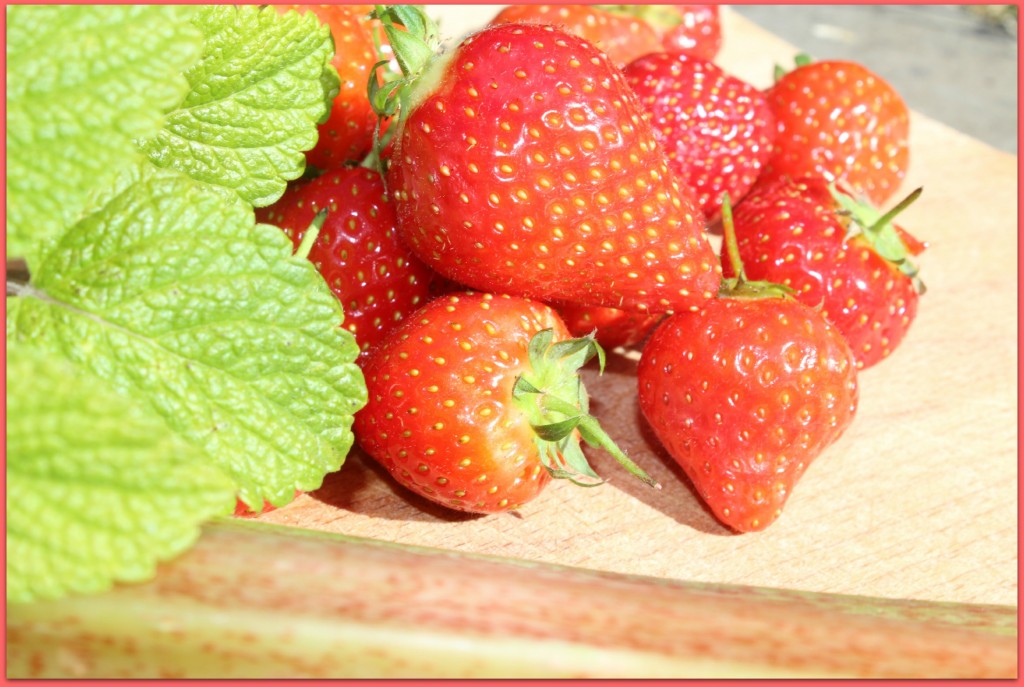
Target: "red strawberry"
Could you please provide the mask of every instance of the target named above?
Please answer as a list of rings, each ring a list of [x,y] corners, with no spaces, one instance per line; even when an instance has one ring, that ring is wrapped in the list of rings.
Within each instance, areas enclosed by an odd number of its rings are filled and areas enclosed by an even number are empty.
[[[641,343],[660,320],[662,316],[597,306],[584,306],[568,304],[554,306],[573,337],[581,337],[593,333],[599,344],[608,350],[620,347],[631,347]]]
[[[585,39],[606,53],[614,64],[621,66],[642,55],[659,50],[661,46],[659,33],[644,19],[630,14],[611,11],[591,5],[512,5],[505,8],[491,21],[491,25],[511,23],[533,23],[554,25],[570,33]]]
[[[786,284],[795,290],[797,299],[820,310],[847,339],[860,368],[870,367],[889,355],[902,341],[916,314],[922,283],[916,278],[917,268],[910,259],[925,246],[891,222],[893,216],[917,197],[917,192],[885,216],[817,177],[798,180],[780,179],[761,182],[735,210],[735,228],[740,252],[748,277]],[[728,262],[724,261],[725,272],[731,272]]]
[[[778,518],[798,479],[815,458],[844,432],[855,415],[858,397],[857,374],[851,350],[837,330],[816,311],[763,282],[749,282],[742,278],[729,281],[723,297],[710,300],[699,312],[673,314],[658,327],[647,342],[638,369],[639,407],[666,450],[680,465],[717,518],[737,532],[763,530]]]
[[[372,350],[364,366],[369,402],[356,416],[354,429],[359,444],[403,485],[436,503],[461,511],[488,513],[514,509],[536,497],[552,476],[591,481],[596,478],[578,444],[579,437],[609,450],[634,474],[653,485],[653,481],[620,452],[587,412],[587,396],[575,371],[600,350],[592,339],[571,340],[556,312],[541,303],[513,297],[463,293],[433,300],[405,322],[379,347]]]
[[[308,255],[341,303],[345,312],[345,327],[353,333],[362,352],[376,344],[401,318],[427,302],[433,272],[416,259],[400,242],[395,229],[395,216],[392,204],[387,199],[381,177],[376,171],[362,168],[341,168],[292,186],[275,205],[256,211],[259,220],[282,227],[298,248],[318,211],[328,209],[327,217]]]
[[[585,41],[547,25],[507,24],[480,30],[430,68],[429,73],[416,84],[390,161],[388,183],[395,201],[402,238],[426,263],[450,279],[484,291],[652,312],[697,308],[717,291],[721,272],[705,235],[703,219],[690,190],[677,184],[636,97],[606,56]]]
[[[318,127],[319,139],[315,147],[307,153],[307,161],[316,168],[323,169],[338,167],[348,162],[362,160],[373,145],[373,134],[377,119],[367,97],[367,84],[370,72],[379,58],[368,17],[373,7],[369,5],[291,5],[276,7],[281,12],[289,10],[312,11],[322,23],[329,27],[335,44],[335,54],[331,64],[337,69],[341,82],[340,90],[335,99],[328,119]]]
[[[648,55],[628,64],[623,71],[627,81],[651,115],[654,131],[667,152],[670,169],[697,191],[704,215],[710,220],[716,219],[720,212],[722,195],[727,192],[733,200],[740,198],[750,189],[771,153],[775,133],[775,119],[762,92],[703,59],[661,52]]]
[[[685,54],[710,61],[716,57],[721,47],[722,38],[719,9],[719,5],[667,5],[662,7],[675,12],[680,18],[679,22],[663,31],[662,41],[665,52]]]
[[[797,178],[810,175],[821,175],[830,181],[841,180],[878,206],[889,200],[904,178],[909,161],[909,110],[900,95],[884,80],[860,64],[844,61],[826,61],[809,63],[801,58],[796,69],[780,77],[768,91],[768,97],[779,127],[775,153],[768,163],[766,173]]]

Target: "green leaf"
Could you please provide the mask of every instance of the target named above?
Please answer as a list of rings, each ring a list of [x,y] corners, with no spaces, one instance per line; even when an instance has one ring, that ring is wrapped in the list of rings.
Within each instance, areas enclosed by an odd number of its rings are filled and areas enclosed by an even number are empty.
[[[546,442],[557,442],[571,435],[580,422],[581,417],[577,415],[567,419],[553,422],[542,425],[533,425],[532,427],[537,437]]]
[[[31,267],[45,244],[82,216],[90,205],[93,191],[110,183],[119,172],[141,157],[131,140],[154,134],[164,124],[163,112],[179,103],[189,86],[180,73],[201,56],[202,34],[188,21],[195,8],[182,6],[82,6],[11,6],[7,13],[7,254],[27,257]]]
[[[546,444],[541,450],[540,454],[542,464],[552,478],[557,479],[564,479],[578,486],[585,487],[592,487],[601,485],[605,482],[591,468],[578,442],[570,438],[565,438],[557,444]]]
[[[60,597],[68,593],[94,593],[108,590],[114,581],[135,582],[151,579],[157,562],[186,550],[198,536],[198,524],[212,516],[229,514],[234,504],[234,485],[221,471],[202,462],[202,453],[174,436],[159,416],[110,389],[104,381],[77,368],[57,354],[22,345],[9,346],[7,362],[7,601],[20,602]]]
[[[338,75],[328,63],[334,51],[330,30],[311,13],[281,13],[269,6],[216,6],[203,9],[195,21],[207,38],[202,59],[185,73],[191,88],[179,107],[168,114],[167,124],[159,133],[141,143],[142,149],[156,166],[178,169],[193,178],[232,191],[254,206],[268,206],[283,194],[287,181],[299,178],[305,169],[304,152],[313,148],[318,138],[316,125],[327,116],[331,99],[338,89]]]
[[[110,198],[103,208],[71,228],[41,263],[29,286],[21,290],[9,330],[19,340],[28,340],[62,353],[159,413],[175,433],[206,451],[210,459],[232,476],[249,506],[262,505],[264,498],[279,506],[292,498],[295,489],[312,490],[319,486],[325,473],[339,469],[352,443],[352,414],[365,403],[365,384],[354,362],[358,349],[351,334],[341,328],[341,307],[312,264],[291,254],[292,242],[276,227],[254,224],[252,209],[180,174],[142,164],[131,183]]]

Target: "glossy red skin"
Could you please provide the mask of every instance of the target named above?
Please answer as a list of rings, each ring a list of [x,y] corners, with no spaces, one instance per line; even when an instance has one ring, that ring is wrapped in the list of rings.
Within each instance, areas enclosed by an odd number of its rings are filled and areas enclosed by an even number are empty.
[[[697,192],[703,213],[710,222],[720,215],[723,194],[727,192],[734,205],[751,188],[772,152],[772,144],[776,134],[775,119],[763,92],[740,79],[727,74],[711,62],[698,58],[661,52],[644,56],[626,66],[623,71],[627,81],[651,116],[652,125],[668,156],[670,169]]]
[[[426,93],[409,115],[390,161],[388,181],[394,196],[402,238],[424,262],[445,276],[475,289],[535,298],[653,312],[696,308],[717,292],[721,270],[704,232],[704,222],[691,190],[676,183],[635,96],[606,56],[587,42],[547,25],[504,24],[475,33],[454,51],[436,87]]]
[[[716,57],[720,49],[722,41],[719,6],[715,5],[675,5],[670,7],[680,14],[683,20],[677,25],[664,32],[662,38],[663,49],[667,52],[685,54],[710,61]]]
[[[600,8],[588,5],[520,5],[507,6],[491,21],[492,25],[527,22],[554,25],[585,39],[605,52],[615,65],[622,66],[642,55],[659,50],[661,46],[660,34],[650,24],[639,18],[620,13],[604,11]]]
[[[365,452],[383,465],[398,482],[431,501],[456,510],[483,514],[511,510],[535,498],[551,479],[541,463],[526,414],[512,404],[511,395],[516,378],[529,368],[527,352],[530,338],[539,331],[553,328],[556,342],[570,337],[554,310],[540,303],[515,297],[460,293],[433,300],[401,325],[381,346],[372,350],[364,367],[369,402],[356,416],[354,429],[357,440]]]
[[[345,316],[344,327],[353,333],[360,348],[364,352],[384,338],[402,318],[427,302],[434,273],[417,259],[399,240],[395,226],[396,221],[393,206],[387,199],[382,179],[376,171],[363,168],[341,168],[291,186],[276,204],[256,211],[259,220],[282,228],[297,248],[318,211],[328,207],[328,215],[309,254],[309,259],[317,268],[342,305]]]
[[[914,282],[894,265],[880,256],[862,239],[845,240],[849,221],[837,213],[837,206],[824,179],[806,178],[801,180],[776,179],[758,183],[746,199],[735,208],[734,224],[741,258],[747,278],[785,284],[796,290],[795,296],[809,306],[820,307],[823,315],[833,323],[849,342],[859,368],[868,368],[889,356],[903,340],[917,313],[919,298]],[[900,230],[909,240],[911,252],[920,251],[922,244]],[[723,270],[731,277],[732,271],[723,254]]]
[[[599,344],[608,351],[620,347],[634,347],[643,342],[663,316],[622,310],[613,308],[595,306],[555,305],[556,309],[573,337],[582,337],[593,333]]]
[[[319,169],[337,168],[348,162],[360,162],[372,148],[373,134],[377,119],[367,98],[367,84],[371,69],[379,61],[370,23],[366,16],[374,9],[371,5],[290,5],[276,7],[283,12],[292,9],[300,11],[311,11],[330,29],[335,45],[335,55],[331,63],[337,69],[341,82],[340,91],[334,99],[329,119],[318,127],[319,138],[315,147],[306,153],[308,163]]]
[[[680,313],[665,320],[647,341],[638,369],[639,402],[642,412],[668,453],[679,463],[715,516],[724,524],[739,532],[762,531],[778,518],[797,481],[811,463],[848,428],[855,414],[858,400],[857,375],[851,352],[840,334],[814,310],[792,299],[748,300],[721,298],[709,302],[698,314]]]
[[[860,195],[865,196],[877,206],[889,201],[904,179],[909,162],[909,110],[900,95],[882,78],[857,63],[842,61],[822,61],[796,68],[777,81],[768,91],[768,98],[778,126],[775,151],[767,165],[765,176],[785,176],[796,178],[818,174],[830,180],[841,180]]]

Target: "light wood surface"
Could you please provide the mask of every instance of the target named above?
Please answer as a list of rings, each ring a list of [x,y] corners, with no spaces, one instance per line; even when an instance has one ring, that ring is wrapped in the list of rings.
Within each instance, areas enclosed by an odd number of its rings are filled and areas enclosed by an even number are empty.
[[[905,213],[902,224],[931,246],[919,261],[928,289],[907,339],[891,358],[861,375],[861,407],[851,429],[813,464],[798,484],[781,519],[762,533],[734,535],[715,522],[679,470],[656,444],[639,415],[635,397],[634,358],[613,354],[604,376],[585,375],[597,416],[619,444],[664,485],[661,491],[651,490],[620,471],[609,456],[590,450],[591,461],[609,483],[590,490],[559,481],[517,513],[482,517],[453,514],[404,491],[370,460],[354,450],[341,472],[328,476],[322,489],[260,518],[266,521],[383,540],[665,578],[885,597],[1016,605],[1017,589],[1017,159],[917,114],[912,118],[911,167],[905,188],[924,187],[923,197]],[[797,50],[725,9],[721,67],[761,87],[769,84],[774,63],[790,63]],[[481,25],[496,13],[496,6],[441,6],[444,33],[454,36]]]

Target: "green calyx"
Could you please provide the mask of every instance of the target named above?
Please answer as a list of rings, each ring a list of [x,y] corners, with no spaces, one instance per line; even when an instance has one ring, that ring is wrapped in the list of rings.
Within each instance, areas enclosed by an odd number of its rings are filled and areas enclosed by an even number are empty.
[[[887,212],[882,213],[868,202],[858,198],[840,189],[832,182],[829,189],[843,216],[849,218],[846,239],[864,242],[881,257],[891,263],[912,280],[919,293],[924,293],[925,286],[918,276],[919,268],[911,259],[911,254],[892,221],[921,196],[923,188],[915,189]]]
[[[785,285],[767,281],[750,281],[746,277],[738,247],[729,194],[725,193],[723,197],[721,216],[721,220],[723,228],[723,238],[727,256],[735,277],[722,280],[717,297],[741,299],[790,298],[793,293],[793,289]]]
[[[605,365],[605,353],[593,336],[554,342],[554,331],[546,328],[531,339],[528,351],[530,371],[517,378],[513,390],[513,401],[528,417],[535,434],[535,443],[543,465],[552,477],[567,479],[580,486],[596,486],[604,482],[590,466],[579,444],[580,437],[590,446],[608,451],[630,473],[648,485],[661,488],[657,482],[624,454],[589,412],[589,399],[578,373],[579,369],[597,355],[601,371]]]
[[[814,60],[808,53],[799,53],[794,58],[794,70],[812,63]],[[774,68],[773,77],[776,83],[792,70],[790,70],[780,65],[776,64]]]
[[[371,16],[381,21],[383,29],[399,68],[398,72],[387,70],[390,61],[385,60],[377,63],[371,72],[368,82],[368,95],[369,101],[378,119],[374,134],[374,149],[369,158],[375,163],[383,178],[386,172],[385,165],[381,152],[387,144],[387,138],[381,138],[382,121],[398,116],[398,122],[387,130],[386,137],[392,136],[401,129],[405,118],[412,106],[413,87],[422,77],[438,51],[441,43],[437,24],[428,17],[422,6],[414,5],[377,5]]]

